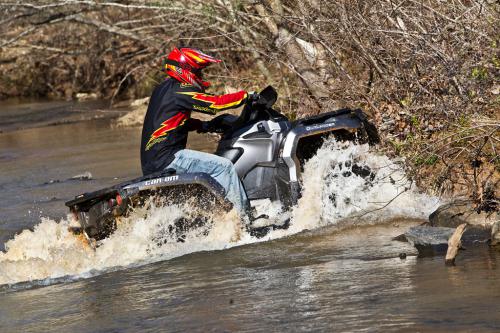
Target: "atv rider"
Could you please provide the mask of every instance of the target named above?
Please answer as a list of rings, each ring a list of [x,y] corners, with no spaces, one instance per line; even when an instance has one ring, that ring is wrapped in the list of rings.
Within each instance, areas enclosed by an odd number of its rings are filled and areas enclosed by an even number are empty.
[[[210,83],[202,80],[201,70],[213,63],[220,63],[220,60],[192,48],[174,48],[165,61],[165,72],[170,77],[156,87],[151,97],[143,125],[141,145],[141,160],[142,170],[144,175],[170,168],[174,169],[178,173],[192,173],[201,172],[209,174],[225,188],[226,196],[240,213],[248,208],[248,199],[231,160],[211,154],[185,149],[189,131],[200,130],[207,127],[208,122],[203,122],[197,119],[190,118],[192,111],[215,115],[218,111],[236,108],[258,95],[250,95],[245,91],[222,95],[206,94],[205,89],[209,87]]]

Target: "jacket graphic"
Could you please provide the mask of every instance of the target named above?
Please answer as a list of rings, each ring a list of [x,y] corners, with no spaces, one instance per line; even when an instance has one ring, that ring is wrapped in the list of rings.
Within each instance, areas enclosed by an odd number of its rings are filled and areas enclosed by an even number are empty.
[[[141,167],[144,175],[165,169],[173,160],[176,152],[186,147],[188,131],[193,129],[193,122],[190,117],[192,111],[211,114],[215,114],[220,111],[241,106],[247,100],[247,93],[243,91],[222,95],[214,95],[205,93],[198,88],[194,86],[181,83],[174,79],[167,79],[155,88],[150,100],[143,126],[141,144]]]

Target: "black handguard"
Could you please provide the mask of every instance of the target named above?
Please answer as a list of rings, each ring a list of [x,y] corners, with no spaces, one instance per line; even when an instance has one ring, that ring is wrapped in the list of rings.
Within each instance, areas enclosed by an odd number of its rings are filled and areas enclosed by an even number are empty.
[[[260,94],[256,92],[249,94],[247,100],[247,104],[251,106],[259,105],[261,104],[260,102],[264,99],[262,99]]]

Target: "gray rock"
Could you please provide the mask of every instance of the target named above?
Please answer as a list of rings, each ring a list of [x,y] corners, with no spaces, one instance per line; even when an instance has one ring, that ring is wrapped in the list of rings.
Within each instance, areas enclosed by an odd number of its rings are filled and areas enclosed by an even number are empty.
[[[463,236],[464,241],[468,242],[473,241],[484,241],[490,238],[492,227],[497,220],[499,219],[498,212],[485,212],[477,213],[475,209],[472,200],[464,199],[459,199],[441,206],[429,216],[429,221],[431,226],[438,227],[456,228],[459,225],[463,223],[468,223],[467,228]]]
[[[470,225],[486,226],[490,229],[494,221],[492,216],[496,214],[482,212],[479,214],[475,211],[473,201],[466,199],[459,199],[450,203],[442,205],[428,217],[431,226],[436,226],[454,228],[463,223],[466,223]]]
[[[88,171],[85,172],[81,174],[76,175],[68,179],[69,180],[92,180],[92,174]]]
[[[421,225],[423,226],[415,226],[406,231],[404,235],[407,241],[416,247],[420,256],[434,255],[446,253],[448,246],[448,240],[454,232],[455,228],[440,227],[436,227]]]
[[[95,93],[80,93],[82,92],[75,94],[76,99],[80,101],[90,100],[94,100],[98,98],[98,95]]]
[[[491,245],[494,246],[500,246],[500,220],[499,220],[495,222],[492,228],[491,235]]]

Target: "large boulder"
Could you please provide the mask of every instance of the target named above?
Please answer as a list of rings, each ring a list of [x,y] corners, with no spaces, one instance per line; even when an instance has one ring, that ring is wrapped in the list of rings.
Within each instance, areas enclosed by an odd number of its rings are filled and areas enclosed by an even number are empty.
[[[494,224],[492,228],[491,235],[491,245],[494,246],[500,246],[500,220],[497,220]]]
[[[495,223],[499,220],[499,216],[498,212],[482,212],[478,213],[472,200],[464,199],[457,199],[457,200],[441,206],[429,216],[430,225],[434,227],[440,227],[455,228],[464,223],[467,223],[467,227],[463,237],[464,241],[485,241],[494,238],[492,234]]]
[[[429,222],[419,226],[412,227],[403,234],[393,240],[407,241],[416,247],[420,256],[433,255],[445,253],[448,249],[450,238],[457,230],[457,226],[460,231],[452,243],[455,248],[455,252],[450,262],[452,262],[458,250],[462,244],[491,241],[491,245],[500,245],[500,221],[498,212],[485,212],[477,213],[471,200],[464,199],[460,199],[441,206],[429,216]]]
[[[472,200],[464,199],[459,199],[450,203],[442,205],[429,216],[429,221],[432,226],[436,226],[454,228],[463,223],[466,223],[470,226],[479,226],[491,229],[496,219],[495,218],[499,213],[489,213],[485,212],[477,213],[474,207]]]

